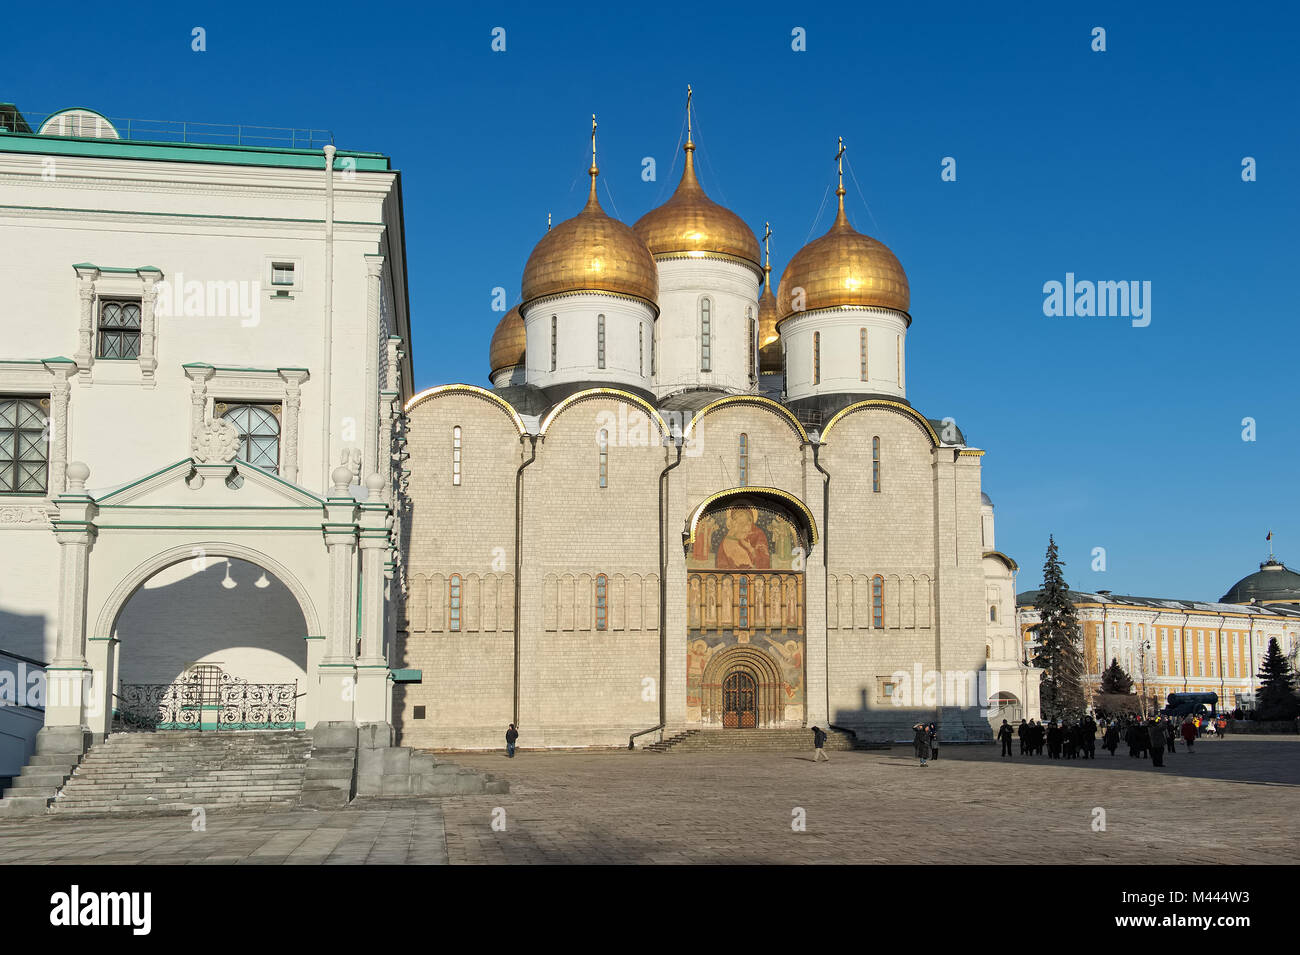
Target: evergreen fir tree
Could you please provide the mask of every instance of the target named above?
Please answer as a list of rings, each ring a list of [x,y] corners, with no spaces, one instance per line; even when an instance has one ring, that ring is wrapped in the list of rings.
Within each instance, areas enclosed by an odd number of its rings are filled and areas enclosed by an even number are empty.
[[[1121,666],[1116,658],[1112,658],[1111,662],[1102,675],[1100,689],[1101,694],[1130,694],[1133,686],[1133,680]]]
[[[1041,708],[1045,719],[1075,718],[1083,713],[1085,704],[1083,681],[1084,664],[1081,646],[1081,634],[1076,611],[1070,599],[1067,585],[1064,580],[1055,539],[1049,536],[1043,584],[1034,605],[1041,620],[1035,629],[1040,645],[1034,663],[1043,670],[1040,692]]]
[[[1260,719],[1271,719],[1282,720],[1295,718],[1298,704],[1295,694],[1295,675],[1286,657],[1282,652],[1275,637],[1270,642],[1258,674],[1261,684],[1258,695],[1257,713]]]

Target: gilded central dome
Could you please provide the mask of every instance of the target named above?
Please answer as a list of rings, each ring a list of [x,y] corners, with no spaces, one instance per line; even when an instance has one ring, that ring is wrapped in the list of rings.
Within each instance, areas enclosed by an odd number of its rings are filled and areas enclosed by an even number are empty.
[[[776,327],[779,316],[777,301],[772,291],[770,283],[770,250],[766,256],[764,271],[764,287],[758,303],[759,361],[759,373],[780,373],[783,369],[782,357],[778,331]]]
[[[627,225],[606,215],[599,204],[596,189],[597,167],[590,168],[591,186],[587,204],[578,215],[555,226],[537,244],[528,259],[523,273],[521,309],[542,296],[578,291],[601,291],[622,294],[643,300],[657,310],[658,276],[656,264],[645,244]]]
[[[909,284],[903,268],[889,248],[877,240],[855,231],[845,214],[841,187],[838,214],[830,230],[801,249],[787,265],[779,284],[778,309],[781,323],[799,311],[849,306],[875,306],[907,312],[910,304]],[[795,288],[804,289],[803,308],[796,311],[793,300]]]
[[[519,366],[525,364],[526,342],[525,325],[520,312],[519,306],[515,306],[506,313],[498,325],[492,337],[489,350],[490,376],[503,369]]]
[[[679,185],[667,202],[645,214],[634,224],[633,229],[654,255],[677,253],[708,253],[733,256],[760,268],[760,251],[758,242],[752,231],[738,215],[712,201],[704,192],[696,176],[693,157],[695,147],[689,138],[685,146],[685,167]]]

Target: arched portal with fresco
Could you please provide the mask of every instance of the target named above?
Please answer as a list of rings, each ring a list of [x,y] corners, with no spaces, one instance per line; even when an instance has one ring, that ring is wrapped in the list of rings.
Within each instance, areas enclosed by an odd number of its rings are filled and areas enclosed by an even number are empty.
[[[747,488],[715,495],[693,511],[685,533],[687,582],[687,721],[708,728],[739,729],[803,726],[806,713],[805,562],[816,532],[805,506],[785,492]]]

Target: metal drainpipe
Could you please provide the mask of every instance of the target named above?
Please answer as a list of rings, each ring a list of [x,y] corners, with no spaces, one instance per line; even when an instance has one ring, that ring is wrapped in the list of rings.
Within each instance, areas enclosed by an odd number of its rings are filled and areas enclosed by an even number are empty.
[[[677,458],[662,470],[659,477],[659,619],[660,665],[657,691],[659,702],[659,725],[630,734],[628,750],[636,748],[634,742],[637,737],[666,728],[667,719],[666,700],[664,690],[667,664],[666,619],[666,609],[667,539],[666,535],[667,505],[665,498],[665,489],[668,473],[680,465],[683,451],[683,437],[672,436]]]
[[[819,464],[819,453],[820,443],[809,442],[812,448],[814,466],[824,477],[822,538],[823,548],[823,557],[824,611],[828,604],[829,589],[828,548],[828,527],[830,474]],[[829,685],[829,638],[827,625],[825,642],[826,652],[824,656],[825,670],[826,703],[827,721],[829,727],[839,729],[831,721],[831,711]]]
[[[521,435],[521,444],[526,437],[531,443],[531,456],[519,466],[516,473],[516,495],[515,506],[516,514],[515,547],[514,614],[513,693],[513,721],[517,729],[520,724],[520,636],[522,612],[521,607],[521,577],[523,524],[522,509],[522,475],[524,470],[535,461],[538,437],[533,435]]]
[[[323,149],[325,160],[325,281],[325,326],[324,345],[325,357],[322,384],[323,395],[322,410],[322,454],[323,470],[321,479],[327,489],[330,485],[330,445],[332,408],[331,381],[332,352],[333,298],[332,278],[333,270],[333,222],[334,214],[333,169],[336,148],[331,144],[326,144]]]

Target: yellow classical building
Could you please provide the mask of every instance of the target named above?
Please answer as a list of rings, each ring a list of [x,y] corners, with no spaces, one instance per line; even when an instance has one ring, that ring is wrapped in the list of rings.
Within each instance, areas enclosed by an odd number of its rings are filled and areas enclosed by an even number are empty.
[[[1271,558],[1260,565],[1260,570],[1240,580],[1217,602],[1118,595],[1106,590],[1095,592],[1070,591],[1082,631],[1088,694],[1098,690],[1104,669],[1113,658],[1131,675],[1138,693],[1163,705],[1169,693],[1198,691],[1218,693],[1221,707],[1250,706],[1258,684],[1258,672],[1270,640],[1276,638],[1284,653],[1293,653],[1300,638],[1300,575]],[[1039,617],[1033,606],[1039,591],[1026,591],[1017,597],[1019,625],[1027,659],[1032,658]]]

